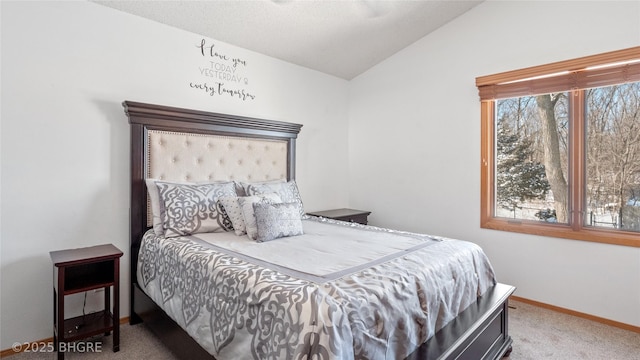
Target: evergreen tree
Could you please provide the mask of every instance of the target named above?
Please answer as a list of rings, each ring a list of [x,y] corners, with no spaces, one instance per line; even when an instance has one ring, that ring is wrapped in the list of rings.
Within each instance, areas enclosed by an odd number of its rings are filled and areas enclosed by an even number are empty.
[[[499,206],[515,213],[516,208],[520,208],[523,201],[533,199],[544,199],[550,189],[550,185],[546,177],[544,164],[532,160],[532,151],[531,141],[521,138],[517,135],[510,132],[502,121],[498,127],[497,142],[496,200]]]

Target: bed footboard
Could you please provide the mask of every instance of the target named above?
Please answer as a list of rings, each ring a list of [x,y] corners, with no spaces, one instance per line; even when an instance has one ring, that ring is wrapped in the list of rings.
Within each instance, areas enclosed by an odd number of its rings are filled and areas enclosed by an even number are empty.
[[[462,312],[452,321],[443,328],[407,358],[407,360],[421,360],[425,359],[432,360],[465,359],[472,360],[499,359],[510,354],[512,346],[512,340],[508,332],[508,299],[515,290],[515,287],[499,283],[490,289],[475,303]]]
[[[514,287],[498,283],[474,303],[461,313],[451,322],[409,356],[405,360],[447,360],[451,359],[462,360],[496,360],[509,355],[512,345],[512,340],[508,332],[508,298],[515,291]],[[194,340],[139,288],[136,283],[133,287],[133,301],[132,316],[140,319],[179,359],[210,360],[216,360]]]

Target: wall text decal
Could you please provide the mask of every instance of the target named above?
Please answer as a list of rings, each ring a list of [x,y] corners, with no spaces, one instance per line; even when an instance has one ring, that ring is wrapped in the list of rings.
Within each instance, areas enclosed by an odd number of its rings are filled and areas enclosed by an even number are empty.
[[[199,75],[208,81],[200,81],[190,82],[190,88],[196,89],[205,92],[211,96],[220,95],[228,96],[240,99],[244,101],[249,100],[253,100],[256,96],[247,90],[245,86],[249,86],[249,79],[244,71],[247,66],[246,60],[237,57],[233,57],[218,51],[213,43],[209,44],[203,38],[197,47],[202,57],[207,60],[203,65],[198,67]]]

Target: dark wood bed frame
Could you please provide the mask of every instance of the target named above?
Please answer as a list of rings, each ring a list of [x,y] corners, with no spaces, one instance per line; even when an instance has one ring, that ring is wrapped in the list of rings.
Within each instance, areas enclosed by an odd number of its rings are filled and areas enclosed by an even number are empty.
[[[147,169],[145,149],[148,130],[158,130],[284,140],[288,143],[287,179],[295,179],[295,142],[302,125],[296,124],[149,104],[125,101],[123,105],[131,126],[130,253],[130,272],[131,278],[130,301],[130,324],[143,323],[173,352],[181,359],[215,359],[193,339],[141,290],[137,283],[136,273],[138,254],[142,237],[147,229],[147,193],[145,183]],[[503,284],[497,284],[409,356],[407,360],[464,359],[474,360],[485,359],[499,359],[511,352],[512,340],[508,333],[508,299],[516,288]]]

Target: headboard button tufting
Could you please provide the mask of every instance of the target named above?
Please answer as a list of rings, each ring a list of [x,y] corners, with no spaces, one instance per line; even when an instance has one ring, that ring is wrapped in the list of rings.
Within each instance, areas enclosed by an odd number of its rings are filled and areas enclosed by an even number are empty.
[[[148,157],[146,161],[146,177],[175,182],[238,181],[254,181],[286,179],[288,162],[287,157],[288,142],[283,140],[266,139],[196,133],[188,134],[184,132],[178,132],[155,130],[149,130],[147,134],[149,140],[145,142],[148,147],[145,152]],[[147,215],[148,225],[150,226],[151,216]]]

